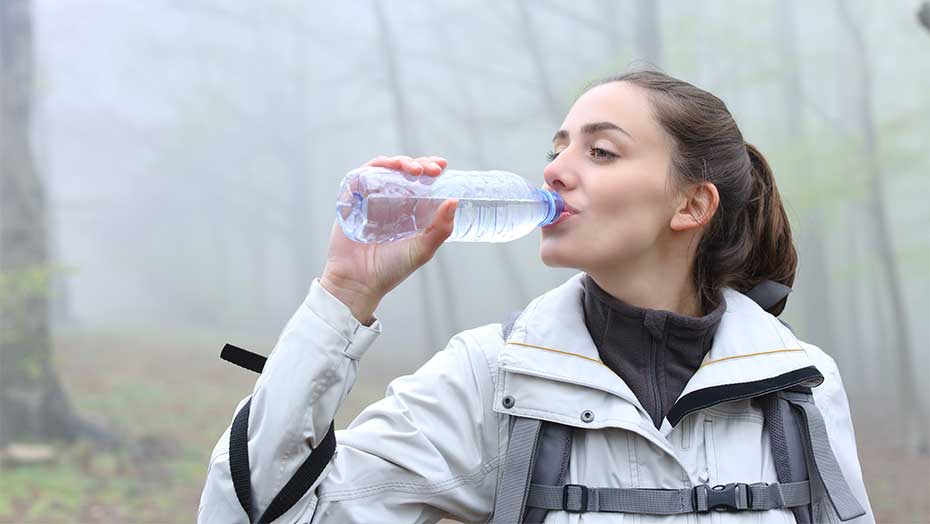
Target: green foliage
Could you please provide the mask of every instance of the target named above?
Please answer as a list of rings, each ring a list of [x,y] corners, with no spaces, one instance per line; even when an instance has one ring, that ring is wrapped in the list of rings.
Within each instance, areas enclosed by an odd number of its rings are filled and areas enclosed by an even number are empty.
[[[46,264],[10,271],[0,272],[0,314],[4,320],[0,332],[0,349],[7,359],[6,363],[13,373],[27,382],[39,380],[46,369],[45,362],[48,356],[47,343],[35,338],[43,333],[42,325],[46,320],[36,317],[37,311],[43,311],[45,307],[36,307],[40,302],[48,300],[53,275],[69,273],[73,269],[59,264]]]
[[[46,465],[24,466],[4,469],[0,476],[0,519],[4,515],[8,515],[20,508],[26,508],[25,520],[38,522],[55,521],[62,515],[77,515],[85,496],[85,491],[90,487],[88,482],[75,464],[65,463],[50,466]]]
[[[23,269],[0,271],[0,308],[8,314],[15,313],[22,304],[38,298],[48,298],[50,290],[50,283],[53,277],[57,274],[65,275],[72,274],[76,271],[75,267],[57,263],[30,266]]]
[[[9,307],[26,299],[38,296],[43,297],[47,295],[52,270],[51,266],[40,265],[18,270],[0,272],[0,306]]]

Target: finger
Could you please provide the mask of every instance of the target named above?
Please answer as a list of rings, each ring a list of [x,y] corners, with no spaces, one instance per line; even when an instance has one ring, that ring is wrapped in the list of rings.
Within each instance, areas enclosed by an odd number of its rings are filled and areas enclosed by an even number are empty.
[[[456,199],[445,200],[438,210],[431,223],[422,234],[418,235],[414,248],[416,251],[413,257],[420,265],[424,264],[430,260],[438,249],[452,233],[454,225],[454,218],[458,203]]]
[[[399,169],[402,167],[400,159],[395,157],[387,157],[383,155],[379,155],[366,163],[362,166],[379,167],[383,167],[393,169]]]
[[[415,160],[419,163],[424,167],[424,173],[433,176],[441,174],[443,168],[436,162],[433,159],[433,157],[420,157]]]
[[[429,157],[432,161],[438,164],[441,168],[445,169],[448,165],[448,161],[444,158],[439,156],[433,156]]]
[[[412,160],[403,160],[402,163],[404,167],[404,171],[415,175],[419,175],[423,173],[424,169],[423,165],[416,161],[411,159]]]
[[[369,165],[382,167],[403,168],[405,162],[412,162],[413,160],[411,157],[403,155],[388,156],[384,155],[379,155],[363,165]]]

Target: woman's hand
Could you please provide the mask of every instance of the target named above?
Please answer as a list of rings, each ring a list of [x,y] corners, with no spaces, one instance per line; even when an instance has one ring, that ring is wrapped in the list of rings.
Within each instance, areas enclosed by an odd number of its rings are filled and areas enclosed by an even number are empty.
[[[359,322],[369,326],[373,321],[373,313],[382,298],[417,269],[430,260],[443,242],[452,234],[457,199],[449,199],[441,204],[428,227],[413,237],[391,242],[366,244],[354,241],[345,236],[337,219],[332,229],[327,260],[320,282],[325,289],[345,303]],[[439,176],[447,165],[447,160],[436,156],[413,158],[406,156],[383,157],[379,155],[362,166],[383,167],[403,171],[413,175]]]

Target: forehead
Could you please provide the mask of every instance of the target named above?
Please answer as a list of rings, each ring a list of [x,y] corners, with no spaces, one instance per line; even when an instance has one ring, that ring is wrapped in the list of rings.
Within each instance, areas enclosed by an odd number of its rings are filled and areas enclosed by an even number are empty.
[[[645,90],[626,82],[611,82],[594,87],[583,94],[577,99],[565,119],[561,128],[567,130],[573,138],[580,132],[581,126],[589,122],[608,121],[625,129],[634,139],[637,144],[652,143],[661,140],[661,129],[652,114],[651,103]]]

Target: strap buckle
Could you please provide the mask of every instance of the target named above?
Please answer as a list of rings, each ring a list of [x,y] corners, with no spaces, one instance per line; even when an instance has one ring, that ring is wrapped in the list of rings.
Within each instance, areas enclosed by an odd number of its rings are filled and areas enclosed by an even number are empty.
[[[727,512],[744,511],[752,508],[752,500],[751,491],[748,484],[744,483],[729,483],[725,485],[716,485],[708,489],[709,486],[704,484],[695,486],[692,492],[693,507],[698,511],[698,489],[702,490],[706,495],[706,502],[707,508],[700,512],[710,511]],[[745,493],[745,504],[743,504],[741,494]]]
[[[588,497],[588,487],[583,485],[575,484],[565,484],[562,488],[562,510],[571,513],[582,513],[587,511]],[[569,488],[576,488],[580,489],[580,506],[576,509],[572,509],[568,507],[568,502]]]

